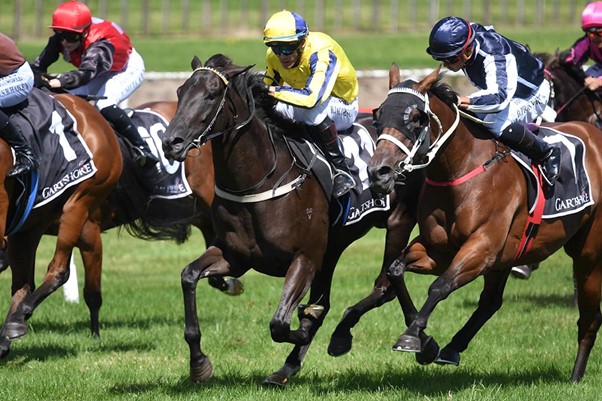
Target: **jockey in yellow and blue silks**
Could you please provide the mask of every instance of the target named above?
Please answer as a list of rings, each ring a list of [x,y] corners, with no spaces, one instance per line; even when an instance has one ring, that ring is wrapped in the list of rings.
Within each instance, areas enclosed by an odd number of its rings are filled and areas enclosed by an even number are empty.
[[[266,53],[266,82],[269,94],[277,99],[276,111],[284,117],[290,120],[307,124],[321,141],[325,152],[336,171],[333,184],[333,193],[335,197],[342,196],[355,186],[355,182],[350,175],[337,130],[343,131],[351,127],[358,114],[359,109],[357,96],[359,87],[355,70],[340,45],[328,35],[320,32],[310,32],[304,19],[296,13],[284,10],[273,15],[265,25],[263,42],[269,47]]]

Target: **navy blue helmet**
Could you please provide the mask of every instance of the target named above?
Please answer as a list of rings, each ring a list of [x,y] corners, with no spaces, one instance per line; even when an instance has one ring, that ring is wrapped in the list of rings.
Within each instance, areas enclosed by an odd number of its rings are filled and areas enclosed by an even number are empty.
[[[464,19],[457,17],[446,17],[435,24],[430,34],[429,41],[429,47],[425,50],[436,60],[444,60],[460,56],[474,40],[475,34],[469,22]]]

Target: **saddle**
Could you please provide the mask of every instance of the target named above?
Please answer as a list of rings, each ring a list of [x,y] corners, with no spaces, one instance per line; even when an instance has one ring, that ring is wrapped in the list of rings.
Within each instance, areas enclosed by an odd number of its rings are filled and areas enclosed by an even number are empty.
[[[369,132],[360,124],[354,123],[350,129],[339,133],[343,146],[350,172],[357,185],[341,198],[332,198],[332,179],[334,171],[322,151],[307,138],[298,138],[284,137],[294,157],[299,165],[315,176],[329,200],[331,205],[331,226],[348,226],[360,221],[369,214],[376,212],[387,212],[391,208],[389,195],[382,197],[375,197],[370,189],[367,171],[367,165],[374,152],[376,145]]]

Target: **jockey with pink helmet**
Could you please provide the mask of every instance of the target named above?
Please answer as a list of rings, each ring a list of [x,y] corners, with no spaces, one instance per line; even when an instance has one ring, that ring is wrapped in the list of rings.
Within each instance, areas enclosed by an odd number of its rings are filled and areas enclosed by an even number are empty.
[[[153,167],[159,160],[149,148],[148,143],[140,137],[137,129],[126,112],[116,106],[128,97],[143,83],[145,70],[143,59],[134,49],[128,36],[123,29],[113,22],[93,17],[87,5],[78,1],[67,1],[58,6],[52,16],[52,23],[49,27],[55,32],[49,39],[48,44],[34,61],[31,67],[44,74],[62,53],[64,59],[74,65],[77,69],[63,73],[47,81],[51,88],[62,88],[73,94],[99,96],[95,106],[113,126],[117,132],[133,145],[134,159],[140,166]]]
[[[587,77],[584,84],[592,91],[599,89],[602,85],[602,2],[598,1],[589,3],[582,12],[582,21],[581,25],[582,29],[586,34],[577,40],[570,49],[570,53],[565,61],[570,62],[580,67],[584,65],[589,59],[596,63],[586,70]]]

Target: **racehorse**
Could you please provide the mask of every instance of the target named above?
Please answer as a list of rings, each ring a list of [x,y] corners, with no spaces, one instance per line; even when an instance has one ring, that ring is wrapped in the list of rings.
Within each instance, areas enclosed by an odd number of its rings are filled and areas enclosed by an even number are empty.
[[[571,63],[564,62],[565,54],[557,51],[553,54],[536,54],[544,63],[546,75],[552,85],[552,94],[551,99],[553,103],[553,107],[557,113],[556,122],[580,121],[584,121],[602,128],[602,100],[598,93],[590,91],[585,85],[585,81],[586,75],[583,69]]]
[[[99,313],[102,302],[101,286],[102,252],[101,232],[116,227],[124,228],[134,237],[147,240],[173,240],[180,245],[189,237],[191,225],[201,230],[206,245],[212,243],[215,235],[211,221],[210,206],[214,196],[213,178],[212,149],[206,145],[202,149],[203,157],[188,157],[185,162],[186,178],[193,194],[186,197],[174,199],[151,198],[145,179],[138,174],[140,168],[134,161],[128,145],[120,139],[124,163],[124,168],[117,186],[99,207],[101,216],[100,227],[92,222],[83,231],[77,245],[80,251],[85,273],[84,298],[90,312],[90,328],[93,336],[99,336]],[[134,109],[140,111],[149,110],[160,115],[168,122],[175,114],[177,103],[158,101],[140,105]],[[243,290],[242,282],[236,279],[225,279],[221,277],[215,277],[208,281],[214,287],[230,295],[239,295]],[[138,127],[139,131],[149,127]]]
[[[377,129],[381,137],[368,169],[372,189],[381,193],[391,191],[395,180],[400,180],[409,169],[426,168],[426,184],[421,194],[418,211],[419,234],[390,267],[389,274],[393,285],[404,288],[404,271],[438,275],[429,289],[427,298],[420,311],[411,311],[411,323],[394,346],[395,350],[417,352],[424,347],[424,333],[429,317],[437,305],[454,291],[482,275],[485,284],[477,308],[469,320],[442,350],[436,359],[437,363],[459,365],[461,353],[484,324],[502,305],[503,292],[512,266],[517,260],[528,263],[541,261],[562,247],[573,260],[573,270],[578,292],[578,349],[571,380],[576,382],[581,380],[602,319],[600,300],[602,277],[602,214],[597,210],[602,194],[602,133],[594,126],[581,122],[545,124],[585,142],[584,163],[589,176],[591,195],[585,194],[589,201],[578,214],[540,220],[536,237],[530,237],[527,247],[521,245],[528,221],[530,229],[538,222],[530,220],[527,184],[519,165],[500,144],[490,139],[483,126],[461,117],[456,105],[458,95],[447,85],[439,81],[439,67],[419,82],[408,81],[400,82],[399,68],[395,65],[390,70],[390,90],[387,98],[377,111]]]
[[[7,216],[20,207],[15,198],[17,194],[16,179],[6,179],[6,173],[12,163],[11,150],[4,141],[0,141],[0,182],[0,239],[8,235],[8,258],[12,273],[12,298],[10,308],[1,330],[0,357],[6,356],[9,352],[11,340],[21,337],[27,333],[26,321],[40,303],[66,281],[69,273],[68,266],[72,251],[84,231],[93,230],[100,230],[101,219],[98,207],[109,194],[119,179],[122,167],[121,151],[111,126],[87,101],[75,96],[62,94],[53,96],[73,117],[78,131],[89,149],[96,172],[88,178],[72,185],[52,201],[33,209],[18,231],[11,233],[7,232]],[[54,229],[57,233],[56,247],[41,285],[36,288],[34,281],[34,271],[36,252],[40,239],[45,232]],[[51,132],[42,134],[61,136],[61,149],[46,149],[53,154],[53,163],[62,155],[69,158],[72,150],[64,137],[68,135],[53,111]],[[64,181],[59,181],[52,189],[58,189]]]
[[[383,267],[388,266],[407,241],[414,225],[415,195],[422,182],[419,175],[415,185],[412,174],[408,180],[407,202],[398,202],[396,193],[391,196],[391,212],[374,212],[354,224],[336,228],[330,228],[329,192],[322,189],[315,176],[291,154],[290,145],[284,134],[290,137],[303,136],[305,127],[280,120],[270,113],[275,101],[272,97],[254,94],[254,89],[263,78],[250,70],[252,66],[236,66],[226,56],[218,54],[211,57],[204,66],[196,56],[191,62],[193,73],[178,90],[178,109],[167,130],[163,146],[166,157],[183,161],[196,146],[211,140],[215,170],[216,192],[212,207],[216,240],[202,255],[184,268],[182,274],[185,316],[185,338],[190,350],[190,377],[193,382],[206,381],[213,375],[213,368],[208,356],[201,349],[201,332],[197,316],[196,285],[201,278],[226,275],[239,277],[251,268],[268,275],[285,278],[281,299],[269,326],[273,341],[293,343],[294,347],[283,366],[266,378],[264,384],[283,386],[298,372],[312,340],[330,308],[330,290],[334,269],[343,250],[355,240],[363,236],[374,226],[388,228]],[[308,304],[299,308],[299,327],[293,330],[290,324],[292,315],[310,288]],[[390,290],[386,296],[394,296]]]

